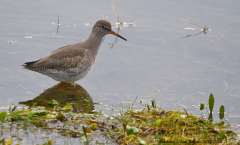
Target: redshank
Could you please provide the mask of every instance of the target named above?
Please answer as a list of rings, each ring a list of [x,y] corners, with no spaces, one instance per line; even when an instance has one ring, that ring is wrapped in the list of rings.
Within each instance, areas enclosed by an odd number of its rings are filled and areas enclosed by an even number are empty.
[[[57,81],[64,82],[71,82],[73,87],[75,91],[77,91],[74,86],[74,83],[79,80],[86,76],[90,71],[95,63],[98,52],[100,46],[104,36],[108,34],[112,34],[123,39],[123,40],[127,41],[127,40],[115,32],[111,28],[111,23],[106,20],[98,20],[93,27],[90,36],[84,41],[73,44],[67,45],[59,48],[51,52],[51,53],[44,57],[34,61],[24,63],[22,68],[23,68],[38,72],[44,75],[46,75]],[[62,91],[61,82],[60,86]]]

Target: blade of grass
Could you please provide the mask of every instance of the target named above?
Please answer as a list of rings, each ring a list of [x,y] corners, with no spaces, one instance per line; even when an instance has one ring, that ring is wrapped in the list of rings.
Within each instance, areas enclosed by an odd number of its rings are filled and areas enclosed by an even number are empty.
[[[214,105],[214,95],[213,97],[212,92],[209,97],[209,105],[210,113],[212,113]]]
[[[86,132],[86,129],[83,125],[83,131],[85,136],[87,140],[88,143],[88,140]]]

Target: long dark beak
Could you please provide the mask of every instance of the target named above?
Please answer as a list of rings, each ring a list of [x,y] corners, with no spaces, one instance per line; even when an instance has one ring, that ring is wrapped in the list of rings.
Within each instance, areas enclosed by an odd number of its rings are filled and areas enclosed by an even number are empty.
[[[120,35],[115,32],[111,30],[110,29],[109,33],[116,36],[121,38],[126,41],[128,40],[126,39]]]

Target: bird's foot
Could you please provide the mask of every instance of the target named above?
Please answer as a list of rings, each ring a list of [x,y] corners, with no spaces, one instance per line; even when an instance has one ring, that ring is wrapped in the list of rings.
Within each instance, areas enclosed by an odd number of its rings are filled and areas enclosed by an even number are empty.
[[[60,82],[60,89],[58,91],[63,92],[67,92],[68,93],[73,91],[67,91],[63,89],[63,84],[64,83]]]
[[[76,89],[74,84],[72,84],[72,87],[74,91],[67,91],[63,89],[63,84],[64,83],[60,82],[60,89],[58,91],[70,93],[75,92],[81,93],[83,92]]]
[[[74,92],[82,93],[82,91],[74,90]]]
[[[72,84],[72,88],[73,88],[75,93],[76,92],[82,93],[83,92],[76,89],[74,84]]]

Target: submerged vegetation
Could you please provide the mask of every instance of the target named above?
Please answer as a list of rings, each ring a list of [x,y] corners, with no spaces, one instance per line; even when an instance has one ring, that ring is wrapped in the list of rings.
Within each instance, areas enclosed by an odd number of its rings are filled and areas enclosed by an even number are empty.
[[[136,99],[132,105],[133,106],[127,106],[121,105],[120,113],[117,115],[104,116],[101,110],[97,112],[93,110],[92,105],[83,105],[86,104],[93,104],[91,98],[90,101],[85,100],[80,108],[76,107],[79,102],[75,101],[65,103],[58,100],[46,101],[42,104],[38,103],[40,97],[35,98],[35,104],[34,100],[28,101],[27,106],[23,107],[18,107],[14,105],[10,107],[8,112],[4,111],[0,113],[0,125],[1,135],[0,142],[3,144],[17,144],[27,142],[31,133],[34,134],[36,140],[41,140],[40,144],[59,144],[58,140],[62,138],[66,141],[72,139],[76,142],[95,144],[109,143],[126,144],[149,144],[172,143],[222,143],[235,144],[240,142],[236,138],[238,134],[235,133],[225,125],[225,120],[214,124],[212,121],[212,112],[214,105],[214,98],[212,93],[209,98],[209,116],[207,120],[207,117],[190,115],[185,108],[184,111],[174,110],[173,111],[163,110],[161,106],[157,106],[155,100],[152,100],[150,104],[144,104],[145,107],[138,109],[133,109]],[[42,98],[51,91],[57,90],[58,84],[41,94]],[[224,108],[222,105],[219,113],[220,119],[224,119]],[[205,108],[207,109],[205,104],[201,103],[200,108],[201,110]],[[25,132],[25,136],[18,134],[18,132]],[[2,138],[4,134],[11,137],[9,138]],[[64,84],[69,88],[70,84]],[[74,99],[74,93],[70,95]],[[65,142],[60,142],[63,144],[69,144]],[[76,87],[84,91],[79,86]],[[48,134],[43,137],[42,134]],[[14,131],[16,133],[12,135]]]

